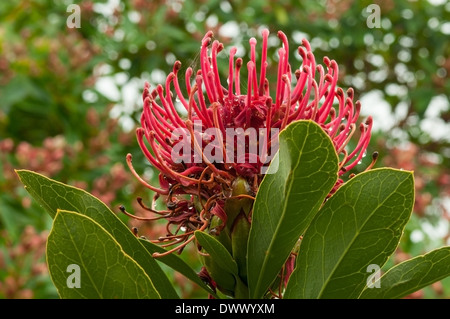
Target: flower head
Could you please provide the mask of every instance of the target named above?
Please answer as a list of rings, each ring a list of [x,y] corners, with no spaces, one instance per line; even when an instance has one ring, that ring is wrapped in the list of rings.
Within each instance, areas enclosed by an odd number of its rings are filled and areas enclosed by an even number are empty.
[[[351,88],[345,92],[337,86],[339,70],[337,62],[324,57],[324,66],[317,64],[308,41],[304,39],[297,51],[303,60],[299,69],[293,70],[289,62],[289,46],[287,36],[279,30],[278,35],[283,45],[278,51],[276,91],[271,95],[271,85],[266,77],[268,65],[267,56],[269,30],[263,30],[261,59],[259,68],[256,59],[256,38],[250,38],[250,60],[246,65],[247,70],[246,87],[241,87],[241,69],[244,65],[242,58],[236,58],[237,49],[233,47],[229,52],[229,64],[226,82],[219,74],[217,56],[224,47],[219,41],[213,39],[213,33],[208,31],[201,42],[200,57],[200,69],[195,72],[190,66],[185,73],[186,89],[182,90],[179,83],[180,62],[176,61],[164,84],[151,90],[149,84],[145,84],[143,95],[143,112],[141,118],[141,127],[137,129],[137,139],[142,150],[149,161],[159,172],[159,188],[149,184],[134,171],[131,162],[131,154],[127,155],[127,161],[134,175],[147,187],[156,192],[155,199],[163,195],[168,209],[160,213],[142,204],[144,208],[168,220],[168,236],[159,239],[165,247],[184,242],[170,251],[181,249],[193,238],[193,230],[208,228],[213,215],[222,221],[222,228],[227,222],[228,214],[224,209],[227,199],[254,196],[263,177],[262,169],[274,154],[263,156],[258,150],[267,150],[276,143],[277,134],[293,121],[308,119],[317,122],[333,141],[336,152],[340,155],[339,176],[343,175],[357,165],[363,156],[370,140],[372,124],[372,117],[359,125],[359,140],[352,150],[347,149],[350,140],[356,131],[361,106],[359,101],[353,102],[354,93]],[[175,106],[177,100],[184,108],[188,117],[181,117]],[[332,193],[342,184],[343,180],[339,179]],[[229,140],[230,132],[240,131]],[[172,225],[176,226],[175,232],[170,229]],[[260,132],[256,136],[250,132]],[[234,191],[241,186],[241,191]]]

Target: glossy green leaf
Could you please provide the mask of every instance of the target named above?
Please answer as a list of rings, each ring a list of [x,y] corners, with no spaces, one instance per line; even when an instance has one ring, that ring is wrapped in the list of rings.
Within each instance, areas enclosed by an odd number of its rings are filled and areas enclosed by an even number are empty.
[[[165,264],[180,273],[193,282],[197,284],[207,292],[216,298],[219,298],[200,278],[196,272],[182,259],[177,255],[172,253],[168,255],[156,258],[157,260]],[[151,254],[156,253],[164,253],[166,250],[163,248],[144,239],[138,239],[141,243],[147,250]]]
[[[311,121],[299,121],[291,124],[280,134],[280,142],[279,152],[272,161],[268,171],[261,184],[255,201],[248,246],[248,280],[251,298],[262,298],[280,271],[295,244],[304,232],[337,180],[338,160],[332,141],[319,125]]]
[[[234,223],[233,228],[231,232],[232,246],[232,255],[238,266],[239,275],[242,280],[247,284],[247,244],[251,225],[244,213],[240,213],[237,217]]]
[[[203,247],[206,252],[221,268],[230,273],[236,276],[238,275],[238,268],[236,263],[228,251],[218,240],[202,231],[195,231],[195,237],[199,244]]]
[[[373,283],[373,288],[366,287],[359,298],[366,299],[390,299],[401,298],[407,295],[445,278],[450,276],[450,247],[442,247],[426,254],[403,262],[389,269],[386,273]]]
[[[18,170],[17,173],[20,179],[31,196],[42,205],[53,219],[58,209],[61,210],[76,211],[93,219],[115,238],[120,244],[123,250],[143,268],[152,281],[162,298],[179,298],[167,277],[164,273],[161,268],[123,222],[101,201],[92,195],[83,190],[55,181],[35,172],[24,170]]]
[[[196,231],[195,235],[199,245],[202,246],[201,242],[205,244],[204,251],[206,255],[201,256],[202,261],[210,276],[214,281],[217,286],[218,290],[228,296],[234,296],[238,277],[236,276],[237,266],[233,265],[234,261],[226,248],[217,240],[208,235],[203,233],[200,231]]]
[[[61,298],[109,299],[138,298],[161,298],[142,267],[132,258],[123,251],[119,243],[102,227],[91,218],[81,214],[62,210],[58,210],[53,222],[53,227],[49,235],[47,245],[47,258],[50,274]]]
[[[414,180],[411,172],[385,168],[373,170],[358,174],[340,188],[325,204],[314,219],[305,234],[301,244],[296,268],[291,276],[284,298],[357,298],[367,283],[367,278],[373,273],[367,270],[369,265],[377,265],[381,268],[397,247],[404,228],[411,215],[414,199]]]

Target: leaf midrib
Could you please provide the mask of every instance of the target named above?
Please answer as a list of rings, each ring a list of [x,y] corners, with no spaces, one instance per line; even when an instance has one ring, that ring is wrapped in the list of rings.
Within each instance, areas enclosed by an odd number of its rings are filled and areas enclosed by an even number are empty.
[[[72,232],[68,232],[68,234],[75,249],[81,262],[84,269],[87,269],[86,264],[85,266],[84,261],[81,254],[71,233]],[[101,294],[94,282],[91,276],[89,271],[84,271],[86,272],[93,287],[94,287],[99,299],[103,298],[101,296]],[[63,217],[62,221],[67,230],[69,228],[64,217],[60,215],[60,218]],[[55,221],[58,216],[60,213],[58,210],[57,213],[55,216]]]
[[[203,244],[206,243],[213,252],[213,254],[222,255],[227,256],[223,260],[223,265],[218,265],[221,267],[227,269],[223,269],[234,275],[238,275],[238,267],[235,261],[228,251],[219,241],[214,238],[209,238],[207,234],[205,234],[200,231],[196,231],[195,235],[198,241],[198,237],[201,237],[200,241],[204,240]],[[206,251],[211,255],[211,250],[210,252],[206,247]],[[212,241],[215,244],[211,244]]]
[[[359,236],[360,232],[359,230],[363,229],[367,222],[372,218],[374,213],[381,207],[383,203],[387,201],[395,192],[394,190],[389,196],[376,207],[369,216],[363,223],[361,227],[359,228],[358,233],[351,241],[350,245],[348,245],[344,252],[339,259],[337,263],[336,263],[327,279],[322,286],[321,290],[320,290],[317,298],[320,299],[330,280],[333,275],[337,269],[341,262],[347,254],[349,250],[353,245],[357,237]],[[407,176],[396,186],[395,190],[396,190],[406,181],[409,176]]]
[[[60,211],[64,212],[68,214],[72,214],[79,215],[80,217],[88,219],[89,221],[93,223],[100,228],[104,233],[108,235],[113,242],[118,246],[118,250],[124,255],[124,257],[132,261],[136,266],[142,270],[142,274],[146,277],[150,286],[156,294],[157,296],[161,298],[159,293],[154,286],[154,285],[150,278],[141,265],[129,255],[125,252],[120,244],[105,228],[90,217],[80,213],[62,210]],[[90,280],[100,298],[103,299],[102,295],[100,293],[94,283],[88,271],[87,273]],[[73,247],[74,246],[81,261],[83,260],[79,251],[78,250],[76,245],[74,243]],[[73,243],[77,242],[73,240],[72,233],[68,232],[71,239]],[[68,228],[64,218],[63,220],[64,223],[67,229]],[[84,269],[87,269],[83,262],[82,263]],[[60,210],[56,213],[58,214]],[[55,217],[56,220],[56,214]]]
[[[131,242],[127,235],[123,236],[129,230],[124,222],[114,214],[110,208],[98,198],[84,190],[49,178],[41,174],[28,170],[23,169],[15,171],[25,188],[29,193],[47,212],[54,221],[58,209],[68,211],[85,211],[90,207],[105,213],[100,222],[84,212],[80,214],[91,219],[103,228],[108,227],[108,231],[115,240],[115,235],[118,234],[123,237],[127,251],[125,251],[122,246],[122,250],[142,267],[150,279],[151,269],[160,270],[159,274],[166,276],[160,268],[156,261],[142,259],[139,264],[134,258],[140,254],[138,250],[134,249],[134,242]],[[169,298],[179,298],[173,287],[169,285],[170,281],[158,278],[158,287],[165,295],[169,295]],[[44,190],[48,190],[57,196],[55,198],[57,209],[52,209],[53,205],[44,200]],[[70,201],[65,197],[69,194],[82,199],[76,205]],[[142,249],[148,253],[148,251],[141,241],[137,241]],[[64,189],[64,196],[54,187],[58,186]],[[27,185],[38,185],[38,187],[30,187]],[[64,205],[60,205],[63,201]],[[145,267],[141,266],[142,263]],[[154,284],[151,279],[152,285]]]
[[[292,173],[298,166],[301,161],[303,154],[300,152],[301,153],[295,166],[294,169],[291,169],[288,175],[288,187],[284,189],[289,191],[289,192],[284,191],[284,199],[286,199],[286,194],[289,193],[292,187],[293,182]],[[282,219],[284,221],[286,210],[288,200],[284,200],[284,201],[281,218],[280,218],[275,230],[274,235],[272,238],[276,238],[277,233],[278,234]],[[260,274],[264,273],[267,266],[268,261],[269,257],[269,254],[266,254],[261,269]],[[259,289],[261,285],[261,274],[258,278],[257,284],[255,287],[255,294]],[[272,239],[266,252],[270,252],[274,242]],[[300,149],[302,151],[306,143],[307,138],[306,137],[303,141],[302,146]],[[308,133],[310,129],[310,123],[308,123],[307,132]],[[308,136],[308,134],[305,135]]]
[[[446,248],[447,247],[442,247],[431,251],[423,255],[420,255],[412,258],[391,268],[382,276],[376,281],[381,283],[381,280],[391,272],[397,270],[399,266],[400,266],[404,263],[408,263],[416,261],[419,263],[426,261],[427,255],[438,251]],[[416,291],[417,285],[413,287],[402,291],[403,292],[389,298],[395,299],[400,298],[413,292]],[[433,266],[428,269],[427,276],[429,273],[436,264],[440,262],[444,259],[450,257],[447,255],[441,258],[435,262],[432,262]],[[381,296],[381,299],[396,287],[392,286],[387,290],[385,290]],[[429,285],[436,281],[434,279],[426,281],[425,286]],[[366,287],[359,296],[360,297],[366,292],[368,288]],[[437,280],[441,280],[448,276],[439,276]],[[413,266],[417,268],[417,264]],[[418,286],[423,286],[421,284]],[[424,277],[426,276],[421,276]]]

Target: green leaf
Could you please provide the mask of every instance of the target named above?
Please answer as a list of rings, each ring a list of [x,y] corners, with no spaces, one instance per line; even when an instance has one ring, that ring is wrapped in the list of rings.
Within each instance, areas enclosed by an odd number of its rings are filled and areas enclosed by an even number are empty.
[[[82,214],[62,210],[58,210],[53,222],[53,227],[49,235],[47,245],[47,258],[50,274],[61,298],[109,299],[138,298],[161,298],[142,267],[133,259],[123,251],[119,243],[102,227],[92,219]]]
[[[195,231],[195,236],[198,242],[216,263],[224,270],[236,276],[238,275],[238,268],[236,263],[226,248],[217,240],[211,236],[201,231]]]
[[[101,226],[115,238],[119,243],[124,251],[140,265],[151,279],[162,298],[178,298],[178,296],[169,280],[161,268],[139,241],[128,228],[105,204],[95,197],[83,190],[55,181],[35,172],[24,170],[18,170],[16,172],[26,189],[35,200],[39,202],[50,215],[53,219],[58,210],[76,211],[86,216],[91,218]]]
[[[239,277],[246,283],[248,282],[247,277],[247,246],[249,234],[250,229],[251,225],[244,213],[240,213],[235,220],[233,227],[231,231],[232,247],[232,255],[238,266]]]
[[[296,268],[293,273],[286,289],[285,298],[357,298],[367,283],[367,279],[372,273],[367,270],[369,265],[375,264],[381,268],[397,247],[404,228],[411,215],[414,199],[414,182],[412,173],[388,168],[371,170],[357,175],[341,187],[325,204],[314,219],[305,234],[301,244]]]
[[[445,278],[450,276],[450,247],[443,247],[403,262],[389,269],[386,273],[373,283],[373,288],[366,287],[359,298],[366,299],[388,299],[401,298],[407,295]],[[376,288],[378,283],[380,288]]]
[[[219,291],[225,294],[227,298],[235,296],[235,291],[237,283],[238,278],[229,272],[224,270],[220,263],[213,260],[211,256],[202,256],[202,262],[211,278],[213,279]]]
[[[295,244],[303,233],[337,180],[338,160],[332,141],[319,125],[311,121],[300,121],[290,124],[280,135],[280,145],[278,154],[272,161],[268,171],[261,184],[255,200],[251,227],[248,244],[248,280],[251,298],[259,298],[263,296],[280,271]]]
[[[175,254],[169,254],[169,255],[158,257],[157,260],[165,264],[180,273],[193,282],[197,284],[207,292],[212,295],[216,298],[219,298],[200,278],[196,272],[182,259]],[[147,250],[151,254],[156,253],[163,253],[167,251],[165,249],[144,239],[138,239],[141,243]]]

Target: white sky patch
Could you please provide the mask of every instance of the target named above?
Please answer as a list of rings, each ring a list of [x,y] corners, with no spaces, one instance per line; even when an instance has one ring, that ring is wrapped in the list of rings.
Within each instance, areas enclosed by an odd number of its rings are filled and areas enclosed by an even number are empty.
[[[93,8],[93,9],[95,12],[103,14],[105,16],[112,16],[116,7],[118,7],[120,3],[120,0],[109,0],[105,3],[94,3]]]
[[[429,3],[435,5],[441,5],[446,3],[448,1],[446,0],[428,0]]]
[[[425,119],[421,121],[420,126],[421,129],[428,134],[433,141],[437,141],[442,140],[450,141],[450,124],[445,122],[443,119],[437,118],[425,118]]]
[[[137,99],[140,95],[144,87],[140,86],[140,82],[138,79],[134,78],[132,80],[123,85],[121,90],[123,102],[124,106],[123,107],[125,113],[130,114],[135,111],[135,107],[137,103]]]
[[[443,238],[448,234],[449,228],[449,222],[446,220],[442,219],[434,226],[428,222],[423,222],[422,227],[423,231],[433,240],[438,240]]]
[[[447,23],[443,23],[441,27],[441,32],[444,34],[449,35],[450,33],[450,22],[445,22]]]
[[[125,37],[125,31],[121,29],[116,29],[118,30],[115,30],[113,37],[116,42],[122,42]]]
[[[408,104],[405,102],[399,102],[395,108],[395,111],[394,111],[397,121],[401,121],[401,120],[405,119],[408,113]]]
[[[429,104],[425,113],[425,119],[421,121],[420,125],[421,129],[429,135],[432,140],[437,141],[442,140],[446,141],[450,141],[450,123],[445,122],[440,116],[442,112],[444,112],[448,110],[450,106],[447,99],[444,95],[440,95],[432,98]]]
[[[88,103],[93,103],[97,102],[98,99],[98,95],[94,92],[91,90],[84,90],[82,94],[84,101],[86,101]]]
[[[219,36],[221,37],[225,37],[234,38],[238,37],[240,33],[240,29],[238,23],[234,21],[229,21],[222,25],[219,30]]]
[[[406,96],[408,92],[408,90],[406,86],[404,85],[400,85],[396,83],[390,83],[386,85],[386,93],[389,95],[393,96],[397,96],[401,98]]]
[[[297,31],[293,31],[292,36],[293,39],[296,44],[301,44],[303,39],[309,39],[309,35],[303,32],[299,31],[295,30]]]
[[[440,95],[433,97],[429,104],[425,113],[425,117],[432,118],[436,117],[440,117],[441,113],[446,111],[449,110],[450,105],[447,99],[444,95]]]
[[[115,83],[119,86],[126,84],[129,78],[129,75],[127,73],[123,72],[119,72],[114,75]]]
[[[213,28],[216,27],[219,21],[218,17],[216,16],[218,15],[212,14],[206,19],[206,24],[207,24],[209,28]]]
[[[131,66],[131,62],[130,60],[126,58],[122,58],[119,62],[119,66],[123,69],[126,70],[130,68]]]
[[[152,73],[151,71],[150,81],[154,83],[162,84],[165,82],[166,78],[166,73],[163,71],[159,69],[153,69]]]
[[[101,64],[97,66],[96,66],[94,70],[94,75],[98,76],[102,76],[110,74],[113,72],[113,69],[111,65],[107,64]]]
[[[131,11],[128,13],[128,17],[131,22],[136,24],[140,22],[141,18],[141,14],[139,12],[135,11]]]
[[[221,1],[220,3],[220,7],[223,12],[228,13],[232,12],[232,7],[228,1]]]
[[[382,92],[377,90],[372,90],[362,96],[360,100],[362,105],[361,110],[361,114],[364,118],[372,114],[373,120],[373,131],[387,131],[392,128],[395,124],[395,117],[391,110],[390,104],[383,99]]]
[[[120,92],[115,82],[113,77],[109,76],[107,76],[99,78],[95,84],[95,88],[96,90],[107,98],[113,101],[118,101],[120,98]]]
[[[383,66],[385,64],[385,60],[384,59],[381,55],[377,54],[368,54],[366,58],[366,60],[372,64],[373,65],[379,68]]]
[[[412,231],[410,237],[411,241],[415,243],[419,243],[419,242],[423,241],[424,237],[424,235],[422,231],[415,229],[417,230]]]
[[[129,79],[128,73],[121,72],[111,76],[103,76],[98,79],[95,85],[97,91],[112,101],[121,102],[114,105],[110,112],[110,116],[113,118],[118,118],[120,126],[126,131],[130,131],[136,126],[130,115],[135,111],[137,107],[142,107],[142,103],[139,103],[143,88],[143,80],[136,78]]]

